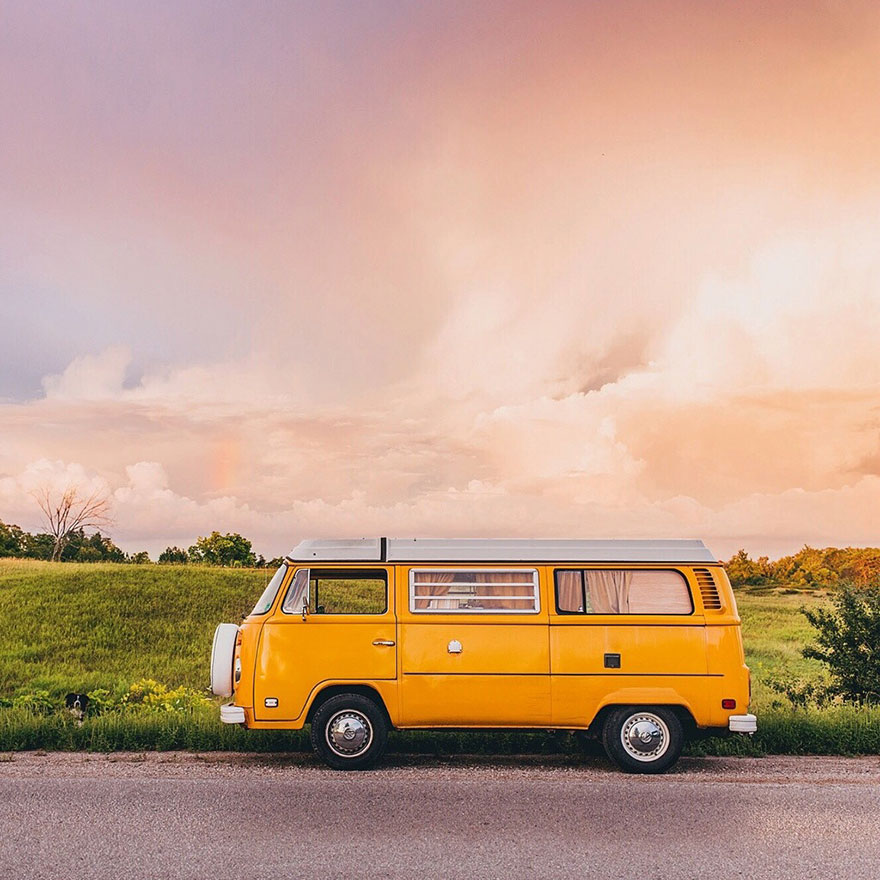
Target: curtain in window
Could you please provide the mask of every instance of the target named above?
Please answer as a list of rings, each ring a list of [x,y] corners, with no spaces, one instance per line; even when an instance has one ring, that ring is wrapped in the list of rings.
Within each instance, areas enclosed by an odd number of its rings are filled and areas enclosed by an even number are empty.
[[[557,598],[558,610],[566,612],[584,612],[583,608],[582,575],[581,571],[556,571]]]
[[[629,604],[630,590],[632,582],[632,572],[619,570],[594,570],[585,572],[588,595],[592,613],[604,614],[613,613],[629,613],[630,609]]]
[[[431,571],[429,572],[418,572],[414,573],[415,598],[415,609],[447,609],[458,608],[460,600],[454,599],[441,600],[425,598],[431,596],[446,596],[448,591],[447,585],[454,581],[454,572]]]
[[[482,585],[493,585],[491,586],[481,586],[477,592],[483,596],[516,596],[521,595],[525,598],[529,598],[533,593],[533,584],[531,572],[526,573],[514,572],[477,572],[475,576],[475,583]]]
[[[532,572],[520,571],[506,571],[502,572],[476,572],[474,583],[478,584],[477,593],[480,598],[476,600],[478,606],[491,610],[526,610],[534,607],[534,585]],[[509,597],[496,599],[491,597]]]

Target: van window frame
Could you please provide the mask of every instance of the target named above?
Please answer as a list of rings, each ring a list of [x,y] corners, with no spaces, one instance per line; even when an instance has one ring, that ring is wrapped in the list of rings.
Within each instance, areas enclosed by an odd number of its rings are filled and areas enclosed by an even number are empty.
[[[605,565],[581,567],[567,566],[553,567],[553,594],[555,613],[560,616],[590,618],[606,617],[621,618],[660,617],[693,617],[696,613],[696,605],[690,582],[684,572],[677,568],[654,567],[650,568],[619,566],[612,567]],[[641,612],[586,612],[586,579],[585,574],[590,571],[666,572],[675,573],[683,580],[691,606],[689,612],[663,612],[657,611]],[[581,586],[584,603],[584,611],[574,611],[559,609],[559,591],[558,572],[581,572]]]
[[[346,617],[352,616],[361,617],[376,617],[388,615],[391,605],[389,598],[389,573],[387,568],[381,567],[354,568],[350,569],[337,568],[330,566],[323,566],[319,568],[312,566],[303,566],[296,570],[280,606],[283,614],[290,616],[302,615],[302,605],[289,611],[284,608],[290,591],[294,587],[297,576],[302,570],[308,572],[305,596],[311,606],[311,584],[316,572],[324,573],[333,572],[333,577],[342,580],[349,579],[380,580],[384,581],[384,607],[382,611],[360,612],[356,611],[328,612],[319,613],[314,610],[308,610],[308,616],[316,619]]]
[[[418,615],[427,614],[469,615],[490,615],[494,614],[537,615],[541,614],[541,593],[538,569],[506,566],[486,568],[468,567],[455,567],[422,566],[410,568],[408,575],[409,613]],[[532,596],[514,597],[521,599],[534,598],[534,607],[527,609],[467,608],[449,609],[445,608],[435,609],[426,608],[418,610],[415,606],[415,574],[424,572],[463,572],[477,574],[520,572],[529,572],[532,576]]]

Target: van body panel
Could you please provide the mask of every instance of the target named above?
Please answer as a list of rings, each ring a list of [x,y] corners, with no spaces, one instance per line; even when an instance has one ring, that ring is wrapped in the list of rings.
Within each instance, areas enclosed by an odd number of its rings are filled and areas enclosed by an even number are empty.
[[[706,653],[706,627],[701,623],[677,624],[664,624],[646,621],[622,623],[596,619],[598,615],[588,615],[586,620],[571,623],[567,616],[562,623],[559,618],[552,618],[550,627],[551,673],[566,675],[578,674],[611,676],[623,674],[667,675],[697,675],[709,672]],[[612,670],[605,664],[610,654],[621,664]]]
[[[313,705],[321,699],[323,693],[331,688],[339,689],[354,685],[374,690],[387,710],[392,726],[399,727],[398,696],[399,690],[397,681],[380,679],[374,680],[328,679],[315,684],[300,715],[294,719],[282,719],[271,721],[255,719],[252,709],[245,709],[246,717],[246,726],[256,729],[300,729],[304,727]]]
[[[537,612],[497,614],[489,613],[420,613],[409,608],[409,571],[425,565],[397,566],[399,632],[400,636],[400,702],[401,724],[406,727],[442,727],[545,726],[550,723],[550,673],[548,621],[546,595],[539,566],[503,565],[507,569],[538,570],[539,608]],[[492,565],[437,565],[438,569],[468,570],[491,569]]]
[[[548,640],[546,626],[524,627],[478,624],[436,627],[402,624],[400,713],[402,726],[545,726],[550,723],[551,713]],[[457,640],[462,646],[462,654],[449,654],[448,643]],[[504,657],[510,657],[513,644],[517,655],[516,663],[504,665]]]
[[[310,697],[321,684],[331,681],[358,682],[397,679],[397,627],[395,610],[393,569],[376,566],[376,570],[387,572],[387,599],[385,612],[380,614],[308,614],[304,620],[300,613],[282,612],[283,595],[278,597],[273,610],[263,624],[254,670],[254,714],[257,721],[295,721],[305,714]]]
[[[478,675],[549,675],[550,669],[546,621],[534,626],[511,624],[507,618],[503,623],[468,620],[417,622],[401,622],[401,670],[404,675],[446,675],[455,676]],[[455,648],[460,650],[450,652],[450,646],[457,642]]]
[[[253,680],[251,672],[255,667],[257,651],[261,632],[261,623],[245,620],[240,627],[240,646],[236,649],[235,660],[240,663],[241,677],[240,682],[235,682],[234,699],[235,704],[242,707],[249,708],[253,707]]]
[[[681,706],[697,719],[709,703],[707,689],[713,689],[714,679],[704,676],[657,676],[649,681],[619,678],[613,681],[606,677],[588,677],[558,676],[553,681],[554,705],[561,704],[569,707],[566,720],[557,726],[576,729],[589,727],[601,710],[607,706],[628,705],[658,705]]]
[[[264,623],[255,672],[254,701],[255,717],[259,720],[295,720],[305,711],[308,698],[318,684],[332,680],[359,682],[368,680],[397,678],[396,647],[373,645],[376,640],[396,642],[396,625],[393,620],[365,619],[366,615],[329,615],[323,618],[315,614],[304,622],[298,617],[291,619],[271,619]],[[266,699],[278,701],[275,708],[266,707]]]
[[[698,624],[674,625],[612,624],[589,620],[582,623],[559,623],[553,617],[550,628],[553,725],[578,727],[588,725],[601,707],[619,701],[623,692],[630,693],[637,691],[645,702],[692,704],[696,695],[706,684],[707,672],[705,627]],[[607,668],[606,657],[620,663],[619,668]]]
[[[449,727],[453,728],[476,727],[547,727],[550,722],[550,679],[548,675],[426,675],[404,675],[401,682],[401,727]]]

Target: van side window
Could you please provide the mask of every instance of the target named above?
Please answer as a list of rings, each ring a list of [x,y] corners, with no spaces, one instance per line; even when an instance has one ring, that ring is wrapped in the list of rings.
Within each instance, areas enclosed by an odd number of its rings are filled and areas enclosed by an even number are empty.
[[[687,582],[680,572],[668,570],[580,569],[556,569],[555,574],[555,586],[557,613],[566,614],[693,614],[693,605]]]
[[[381,569],[356,570],[346,569],[312,569],[310,573],[309,592],[309,613],[314,614],[384,614],[387,609],[387,573]]]
[[[410,608],[411,612],[536,613],[540,609],[537,572],[533,569],[446,569],[437,570],[413,569],[410,573]]]

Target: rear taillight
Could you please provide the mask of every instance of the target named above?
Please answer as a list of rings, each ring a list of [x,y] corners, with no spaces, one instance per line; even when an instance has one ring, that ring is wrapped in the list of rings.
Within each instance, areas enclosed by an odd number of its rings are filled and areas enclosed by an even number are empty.
[[[723,709],[727,710],[731,710],[736,708],[736,699],[722,699],[721,705]]]

